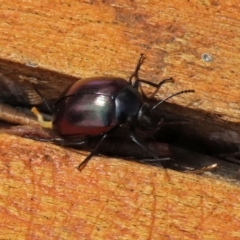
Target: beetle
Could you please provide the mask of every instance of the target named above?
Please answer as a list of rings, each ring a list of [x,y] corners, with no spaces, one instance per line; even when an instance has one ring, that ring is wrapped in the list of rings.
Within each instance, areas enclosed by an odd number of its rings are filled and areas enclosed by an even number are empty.
[[[152,86],[157,90],[166,82],[173,81],[172,78],[165,79],[156,84],[139,78],[138,73],[146,55],[141,54],[134,72],[128,80],[116,77],[92,77],[79,80],[71,85],[63,92],[55,103],[52,110],[52,121],[50,124],[43,121],[36,108],[31,109],[38,116],[40,124],[44,127],[47,125],[52,128],[54,135],[58,137],[49,140],[57,144],[65,146],[75,146],[83,144],[92,138],[101,137],[92,152],[78,165],[77,169],[81,170],[98,150],[102,142],[111,134],[119,128],[124,126],[128,126],[130,139],[139,146],[146,151],[155,159],[159,160],[155,153],[142,144],[138,139],[135,133],[135,128],[154,129],[160,128],[161,121],[157,122],[153,120],[152,114],[153,110],[163,102],[174,96],[184,93],[191,92],[195,90],[184,90],[171,95],[163,100],[159,101],[156,105],[152,107],[143,100],[143,96],[139,91],[139,85],[142,83]],[[38,90],[36,89],[38,93],[46,103],[46,101]],[[167,160],[167,157],[160,160]]]

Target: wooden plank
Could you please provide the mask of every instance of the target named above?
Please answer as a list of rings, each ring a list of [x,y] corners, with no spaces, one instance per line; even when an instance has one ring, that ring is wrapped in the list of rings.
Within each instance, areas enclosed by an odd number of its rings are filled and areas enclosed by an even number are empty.
[[[1,180],[0,189],[1,209],[0,213],[1,221],[0,230],[2,239],[17,239],[30,239],[170,239],[240,239],[239,225],[240,211],[239,186],[222,181],[190,174],[174,172],[169,170],[165,171],[157,168],[110,158],[106,159],[95,156],[81,173],[75,168],[87,154],[75,153],[54,145],[2,134],[0,138],[0,174]]]
[[[239,123],[239,83],[238,78],[240,58],[239,49],[239,3],[233,0],[221,3],[205,1],[171,1],[131,2],[122,0],[118,2],[106,1],[45,1],[39,2],[14,0],[10,1],[2,0],[0,8],[0,49],[1,81],[11,90],[14,82],[21,94],[26,96],[31,82],[36,82],[42,87],[47,98],[58,95],[68,84],[79,78],[97,75],[114,75],[126,78],[132,73],[140,52],[146,53],[147,57],[141,72],[142,77],[156,82],[166,77],[174,77],[176,84],[166,85],[156,97],[161,98],[181,89],[195,89],[196,93],[182,96],[170,101],[200,111],[199,115],[195,110],[193,118],[206,122],[206,117],[203,113],[211,113],[216,121],[229,121],[223,126],[229,126],[229,133],[234,130],[235,142],[239,142],[239,124],[232,126],[230,122]],[[161,169],[113,159],[94,158],[80,174],[74,167],[82,160],[82,156],[53,145],[24,139],[7,135],[0,135],[0,147],[1,181],[0,188],[1,218],[0,237],[4,239],[16,239],[16,231],[18,239],[147,239],[239,239],[239,186],[210,178],[168,171],[168,175]],[[202,58],[202,53],[209,53],[213,58],[213,62],[205,62]],[[143,89],[147,94],[153,91],[147,87]]]
[[[116,3],[112,2],[90,1],[82,2],[71,0],[64,3],[57,1],[32,2],[12,1],[1,1],[1,21],[0,26],[2,34],[0,41],[1,50],[0,57],[6,60],[16,61],[30,66],[52,70],[81,78],[90,76],[110,74],[126,78],[132,73],[140,52],[147,54],[147,60],[143,66],[142,77],[156,82],[165,77],[174,77],[177,83],[176,85],[167,84],[161,92],[161,96],[166,95],[180,89],[195,89],[197,94],[180,97],[176,100],[172,99],[180,105],[187,104],[192,108],[222,115],[222,119],[238,122],[239,116],[238,102],[240,101],[239,93],[238,68],[240,62],[238,45],[239,37],[239,16],[238,11],[239,4],[233,0],[226,3],[201,2],[197,1],[189,2],[184,0],[180,5],[178,1],[155,1],[140,3],[123,1]],[[201,57],[205,52],[213,56],[213,62],[204,62]],[[231,94],[228,93],[231,87]]]

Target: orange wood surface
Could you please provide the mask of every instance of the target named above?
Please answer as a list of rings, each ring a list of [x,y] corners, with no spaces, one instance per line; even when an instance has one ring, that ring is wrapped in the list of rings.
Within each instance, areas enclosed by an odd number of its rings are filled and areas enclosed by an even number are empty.
[[[86,154],[78,154],[50,144],[37,142],[30,140],[2,134],[0,138],[0,175],[1,179],[0,190],[0,216],[1,220],[0,229],[1,239],[170,239],[240,239],[239,229],[240,209],[240,189],[238,185],[232,185],[225,182],[195,175],[170,171],[166,172],[157,168],[110,158],[106,159],[95,156],[81,173],[75,168]]]
[[[240,32],[239,19],[239,2],[233,0],[225,2],[207,1],[177,1],[153,1],[149,2],[107,1],[78,1],[70,0],[62,2],[57,0],[36,2],[32,1],[6,1],[2,0],[0,15],[1,20],[0,27],[1,34],[0,43],[1,48],[0,57],[7,60],[15,61],[35,67],[44,68],[82,78],[90,76],[110,74],[126,78],[131,74],[140,53],[144,53],[149,57],[143,67],[142,77],[156,82],[165,77],[174,77],[176,84],[164,87],[162,94],[168,95],[174,91],[185,89],[195,89],[196,94],[179,97],[176,101],[181,106],[186,98],[193,108],[223,115],[223,119],[239,122],[239,109],[238,104],[240,100],[238,75],[240,62],[238,49]],[[209,63],[202,61],[201,56],[204,52],[212,55],[214,60]]]
[[[10,70],[12,61],[34,69],[43,69],[78,78],[97,75],[114,75],[126,78],[131,75],[140,53],[144,53],[148,56],[141,70],[141,76],[154,82],[167,77],[174,77],[176,83],[166,85],[156,97],[162,97],[183,89],[195,89],[195,94],[182,95],[171,101],[183,106],[217,115],[223,120],[240,123],[239,93],[240,35],[240,5],[238,1],[231,0],[226,2],[210,1],[132,1],[78,1],[74,0],[58,1],[38,1],[2,0],[0,6],[0,59]],[[8,135],[0,134],[0,172],[1,176],[0,191],[0,239],[164,239],[240,239],[240,190],[239,185],[206,177],[171,171],[143,165],[114,159],[95,157],[80,174],[75,168],[88,153],[79,154],[47,143],[43,143]],[[52,81],[39,78],[37,81],[46,83],[60,91],[70,83],[61,79]],[[213,62],[204,62],[201,57],[203,53],[208,53],[213,56]],[[153,89],[146,87],[144,92],[151,93]]]

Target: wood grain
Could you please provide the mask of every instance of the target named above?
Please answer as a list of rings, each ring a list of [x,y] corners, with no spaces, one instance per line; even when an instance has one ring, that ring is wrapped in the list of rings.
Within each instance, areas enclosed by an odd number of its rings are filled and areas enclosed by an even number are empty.
[[[145,53],[148,58],[141,73],[142,77],[156,82],[165,77],[173,77],[178,84],[165,86],[160,96],[182,89],[195,89],[197,94],[179,97],[176,101],[181,105],[193,102],[190,107],[222,115],[224,120],[239,122],[239,111],[238,104],[240,100],[238,75],[239,71],[239,39],[240,35],[239,22],[239,3],[234,0],[222,3],[214,1],[183,1],[180,5],[178,1],[154,1],[142,3],[141,2],[89,1],[82,2],[71,0],[63,2],[59,1],[30,2],[26,1],[1,1],[1,19],[0,28],[2,35],[0,40],[1,52],[1,58],[25,64],[31,66],[53,70],[81,78],[90,76],[110,74],[126,78],[132,73],[140,52]],[[208,53],[213,56],[214,62],[204,62],[201,58],[202,53]]]
[[[50,144],[37,142],[12,136],[0,135],[0,167],[1,187],[0,191],[1,207],[0,215],[1,219],[1,239],[240,239],[239,229],[240,207],[240,189],[238,185],[232,185],[225,182],[206,177],[163,170],[157,168],[110,158],[106,159],[94,157],[83,171],[79,172],[75,167],[84,159],[85,153],[76,153]]]
[[[239,131],[239,77],[240,51],[239,47],[240,35],[239,15],[240,7],[238,1],[231,0],[226,2],[210,1],[161,1],[84,1],[68,0],[64,1],[50,0],[44,1],[2,0],[0,7],[0,62],[4,70],[3,79],[7,80],[9,89],[15,83],[24,94],[27,87],[21,77],[9,77],[25,74],[30,79],[25,81],[36,81],[40,85],[45,85],[45,93],[47,97],[57,96],[67,85],[76,79],[97,75],[114,75],[127,78],[131,75],[140,53],[145,53],[147,58],[141,71],[141,77],[157,82],[165,77],[174,77],[176,83],[165,85],[155,98],[162,98],[174,92],[185,89],[195,89],[196,93],[180,96],[170,102],[201,112],[208,113],[219,121],[225,121],[224,132],[227,127],[237,135],[233,141],[240,142]],[[80,174],[75,168],[87,153],[77,154],[54,145],[1,134],[0,139],[0,172],[1,176],[0,191],[0,239],[7,239],[240,239],[240,222],[239,186],[210,178],[170,171],[166,172],[158,168],[112,159],[95,157]],[[209,53],[213,58],[213,62],[203,62],[202,53]],[[144,91],[149,94],[153,91],[150,87],[145,87]],[[200,114],[195,118],[205,121],[205,117]],[[236,124],[231,129],[231,122]]]

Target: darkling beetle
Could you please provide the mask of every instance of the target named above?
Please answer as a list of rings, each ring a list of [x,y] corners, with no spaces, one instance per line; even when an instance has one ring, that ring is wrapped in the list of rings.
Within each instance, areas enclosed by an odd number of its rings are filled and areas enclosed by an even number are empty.
[[[163,100],[159,101],[155,106],[151,107],[147,103],[143,101],[143,97],[138,90],[140,82],[156,88],[156,92],[165,82],[173,81],[172,78],[162,80],[157,84],[144,80],[138,78],[138,73],[145,58],[145,54],[141,54],[135,70],[128,81],[124,79],[116,77],[105,77],[107,76],[87,78],[79,80],[70,86],[63,92],[55,103],[52,112],[52,123],[43,121],[36,108],[32,111],[38,116],[40,123],[44,128],[46,123],[50,123],[56,138],[47,140],[59,145],[68,146],[76,146],[84,144],[89,140],[96,137],[101,137],[92,152],[78,165],[77,169],[81,171],[94,154],[96,154],[102,142],[113,132],[124,125],[129,126],[129,135],[130,139],[147,152],[156,160],[169,160],[169,158],[163,158],[159,159],[155,154],[138,140],[135,134],[135,128],[142,128],[150,130],[158,129],[162,121],[156,123],[152,117],[152,113],[155,108],[163,102],[174,96],[184,93],[191,92],[195,90],[184,90],[171,95]],[[46,101],[38,90],[35,88],[38,93],[51,111]],[[134,82],[131,80],[135,78]],[[37,139],[44,141],[44,139]]]

